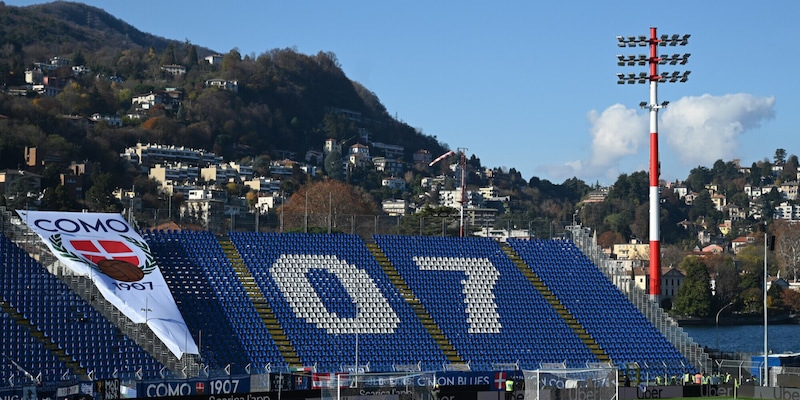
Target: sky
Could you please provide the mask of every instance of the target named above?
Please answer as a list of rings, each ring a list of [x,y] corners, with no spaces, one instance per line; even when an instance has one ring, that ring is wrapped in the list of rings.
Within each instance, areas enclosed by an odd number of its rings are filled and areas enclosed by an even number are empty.
[[[800,115],[800,84],[793,77],[799,64],[800,2],[789,0],[762,2],[737,0],[721,1],[676,0],[671,2],[618,1],[543,1],[511,0],[495,2],[406,0],[401,2],[354,0],[320,1],[243,0],[232,2],[201,0],[152,1],[85,0],[142,31],[174,40],[188,41],[223,54],[235,48],[242,54],[258,55],[276,48],[294,48],[301,53],[334,52],[349,79],[359,82],[376,94],[391,115],[454,149],[461,148],[477,156],[485,167],[516,168],[526,180],[534,176],[557,183],[573,177],[605,185],[614,183],[620,174],[648,170],[650,153],[650,116],[639,104],[650,99],[649,84],[618,85],[616,73],[646,72],[648,67],[617,67],[617,55],[646,54],[648,47],[618,48],[616,36],[647,35],[654,26],[659,34],[691,34],[687,46],[659,47],[659,53],[691,53],[688,64],[659,66],[659,72],[691,70],[688,82],[658,84],[658,102],[670,101],[658,114],[658,136],[662,180],[685,180],[692,168],[738,159],[744,167],[765,159],[772,161],[778,147],[790,154],[800,154],[800,133],[795,127]],[[5,0],[6,5],[35,5],[43,1]]]

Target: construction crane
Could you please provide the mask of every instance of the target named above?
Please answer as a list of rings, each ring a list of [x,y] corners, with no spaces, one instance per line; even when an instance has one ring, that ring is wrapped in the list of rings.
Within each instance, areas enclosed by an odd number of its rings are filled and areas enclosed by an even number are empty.
[[[459,236],[464,238],[464,211],[466,203],[465,191],[466,181],[465,179],[466,175],[466,155],[467,148],[457,148],[461,156],[460,164],[461,168],[461,179],[460,222]],[[456,154],[452,149],[433,160],[429,165],[431,167],[440,161]]]

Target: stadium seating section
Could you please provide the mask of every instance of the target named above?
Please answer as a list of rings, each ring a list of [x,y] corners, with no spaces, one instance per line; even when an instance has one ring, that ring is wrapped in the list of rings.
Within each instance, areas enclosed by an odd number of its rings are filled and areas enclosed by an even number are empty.
[[[637,361],[646,373],[677,375],[693,370],[688,362],[570,240],[510,240],[506,249],[492,239],[394,236],[374,236],[377,252],[357,236],[338,234],[290,234],[231,232],[228,239],[247,272],[238,271],[218,237],[204,231],[147,231],[142,234],[151,248],[209,371],[229,370],[233,374],[243,374],[251,368],[284,368],[295,361],[323,372],[340,371],[358,365],[375,372],[389,372],[401,365],[416,365],[425,370],[441,370],[449,363],[468,363],[473,370],[488,370],[499,364],[517,363],[522,368],[535,369],[542,363],[564,363],[569,367],[582,367],[600,360],[525,275],[532,271],[561,302],[616,365]],[[2,274],[0,328],[1,344],[0,387],[35,376],[48,383],[91,372],[96,379],[137,375],[145,379],[157,379],[164,367],[62,282],[8,238],[0,234],[0,249]],[[291,348],[283,348],[254,299],[260,295]],[[508,256],[512,250],[525,262],[523,268]]]

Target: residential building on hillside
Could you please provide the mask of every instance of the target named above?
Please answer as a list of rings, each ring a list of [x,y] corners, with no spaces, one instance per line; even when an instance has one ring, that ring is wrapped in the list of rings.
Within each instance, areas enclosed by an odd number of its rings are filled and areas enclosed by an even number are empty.
[[[396,159],[393,159],[385,157],[374,157],[372,161],[377,171],[384,172],[393,175],[401,175],[404,171],[404,164]]]
[[[380,152],[382,152],[385,157],[391,159],[402,159],[404,154],[405,150],[403,146],[388,144],[377,142],[371,142],[370,144],[372,148]]]
[[[407,200],[399,199],[395,199],[393,200],[384,200],[381,205],[383,212],[391,216],[402,216],[406,215],[409,211],[409,205]]]
[[[57,56],[51,58],[48,62],[35,62],[34,66],[44,71],[52,72],[60,67],[70,66],[72,63],[71,59],[66,58]]]
[[[727,204],[727,197],[722,194],[716,193],[711,196],[711,200],[714,205],[716,210],[722,212],[724,208]]]
[[[439,206],[444,206],[459,209],[461,208],[462,192],[459,188],[455,190],[439,190]],[[484,206],[484,199],[480,192],[468,190],[464,192],[464,199],[466,202],[465,207],[467,208],[471,207],[480,208]]]
[[[425,149],[421,149],[416,151],[413,156],[413,160],[414,164],[423,164],[427,166],[433,159],[432,155],[429,150]]]
[[[0,191],[6,198],[11,199],[16,198],[16,196],[38,196],[41,191],[41,182],[42,176],[28,171],[7,169],[0,172]]]
[[[136,146],[127,148],[120,156],[135,166],[140,166],[143,172],[147,172],[150,167],[160,163],[184,163],[195,166],[202,167],[214,164],[219,164],[223,162],[223,158],[213,153],[198,149],[194,149],[169,145],[151,144],[144,145],[138,142]]]
[[[256,203],[254,207],[257,212],[261,214],[266,214],[271,210],[285,203],[286,199],[277,192],[267,193],[260,192],[257,199]]]
[[[774,207],[774,211],[773,216],[775,219],[788,220],[800,220],[800,205],[793,204],[787,201],[785,201]]]
[[[496,221],[497,210],[492,208],[469,207],[464,209],[465,225],[471,227],[493,227]]]
[[[751,236],[741,236],[736,238],[731,241],[731,250],[736,256],[742,248],[748,245],[755,244],[755,238]]]
[[[683,184],[677,183],[673,185],[669,185],[669,187],[673,192],[679,199],[683,199],[689,192],[688,187]]]
[[[89,118],[92,122],[104,122],[110,126],[122,127],[123,123],[121,117],[114,115],[105,115],[97,113],[93,113]]]
[[[447,179],[444,175],[440,175],[435,177],[426,177],[422,178],[420,182],[420,186],[425,189],[431,191],[437,191],[441,189],[446,184]]]
[[[215,164],[200,169],[200,178],[209,183],[213,183],[219,185],[223,185],[231,182],[240,183],[253,178],[253,171],[252,166],[239,164],[240,163],[230,162],[228,163]]]
[[[485,198],[483,199],[496,198],[499,196],[499,191],[497,187],[495,186],[490,186],[492,185],[484,187],[479,188],[479,193]]]
[[[182,65],[172,64],[168,64],[170,65],[165,65],[161,66],[161,70],[172,75],[178,76],[186,74],[186,67]]]
[[[261,193],[259,194],[268,193],[273,193],[280,192],[281,188],[281,181],[276,179],[269,178],[263,177],[257,177],[242,183],[248,187],[252,190]]]
[[[782,194],[783,198],[790,200],[796,200],[798,193],[798,181],[792,181],[790,182],[785,182],[781,183],[778,187],[778,191]]]
[[[642,243],[634,239],[630,243],[620,244],[614,244],[612,251],[612,255],[619,260],[649,260],[650,256],[649,251],[649,243]]]
[[[40,68],[35,68],[33,69],[26,69],[25,74],[25,82],[28,84],[42,84],[43,82],[44,74]]]
[[[393,190],[404,190],[406,187],[406,183],[404,179],[398,178],[383,178],[382,181],[382,186],[387,187]]]
[[[132,97],[131,102],[134,111],[142,113],[159,105],[166,110],[177,110],[183,99],[183,92],[178,90],[163,90],[159,91],[136,95]]]
[[[203,59],[211,65],[218,65],[222,64],[223,59],[223,55],[218,54],[214,54],[204,57],[205,58]]]
[[[169,184],[180,183],[184,183],[195,184],[200,176],[200,168],[195,165],[177,162],[178,163],[173,163],[157,164],[149,169],[148,177],[158,182],[161,186],[165,186]]]
[[[204,85],[207,87],[214,87],[238,93],[239,83],[238,85],[238,80],[228,80],[217,78],[213,79],[205,80]]]
[[[142,212],[142,198],[136,195],[135,191],[121,188],[116,188],[112,193],[112,197],[118,200],[122,204],[125,209],[125,215],[131,210],[135,212]]]
[[[341,145],[336,141],[338,140],[331,138],[329,138],[325,140],[325,141],[323,149],[323,153],[326,155],[331,152],[335,151],[340,153],[341,155]]]
[[[204,228],[214,231],[219,231],[223,229],[223,220],[225,213],[225,206],[227,201],[227,197],[224,191],[220,190],[202,189],[194,189],[189,192],[188,197],[181,206],[180,211],[180,215],[182,219],[188,222],[196,223]]]
[[[601,188],[590,192],[586,195],[582,201],[584,203],[600,203],[604,202],[607,197],[609,192],[609,188]]]
[[[668,267],[661,267],[661,292],[660,296],[662,300],[673,299],[677,294],[680,287],[683,283],[685,279],[685,275],[681,271],[676,268]],[[633,272],[635,286],[649,294],[649,268],[640,268],[636,267]]]

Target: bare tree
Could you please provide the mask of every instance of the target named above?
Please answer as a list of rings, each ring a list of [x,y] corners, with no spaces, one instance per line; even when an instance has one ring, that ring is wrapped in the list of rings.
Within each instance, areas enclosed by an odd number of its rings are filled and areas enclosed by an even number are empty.
[[[798,281],[798,273],[800,269],[800,225],[786,221],[776,221],[775,234],[776,234],[775,253],[781,271],[786,275],[790,275],[794,281]]]

